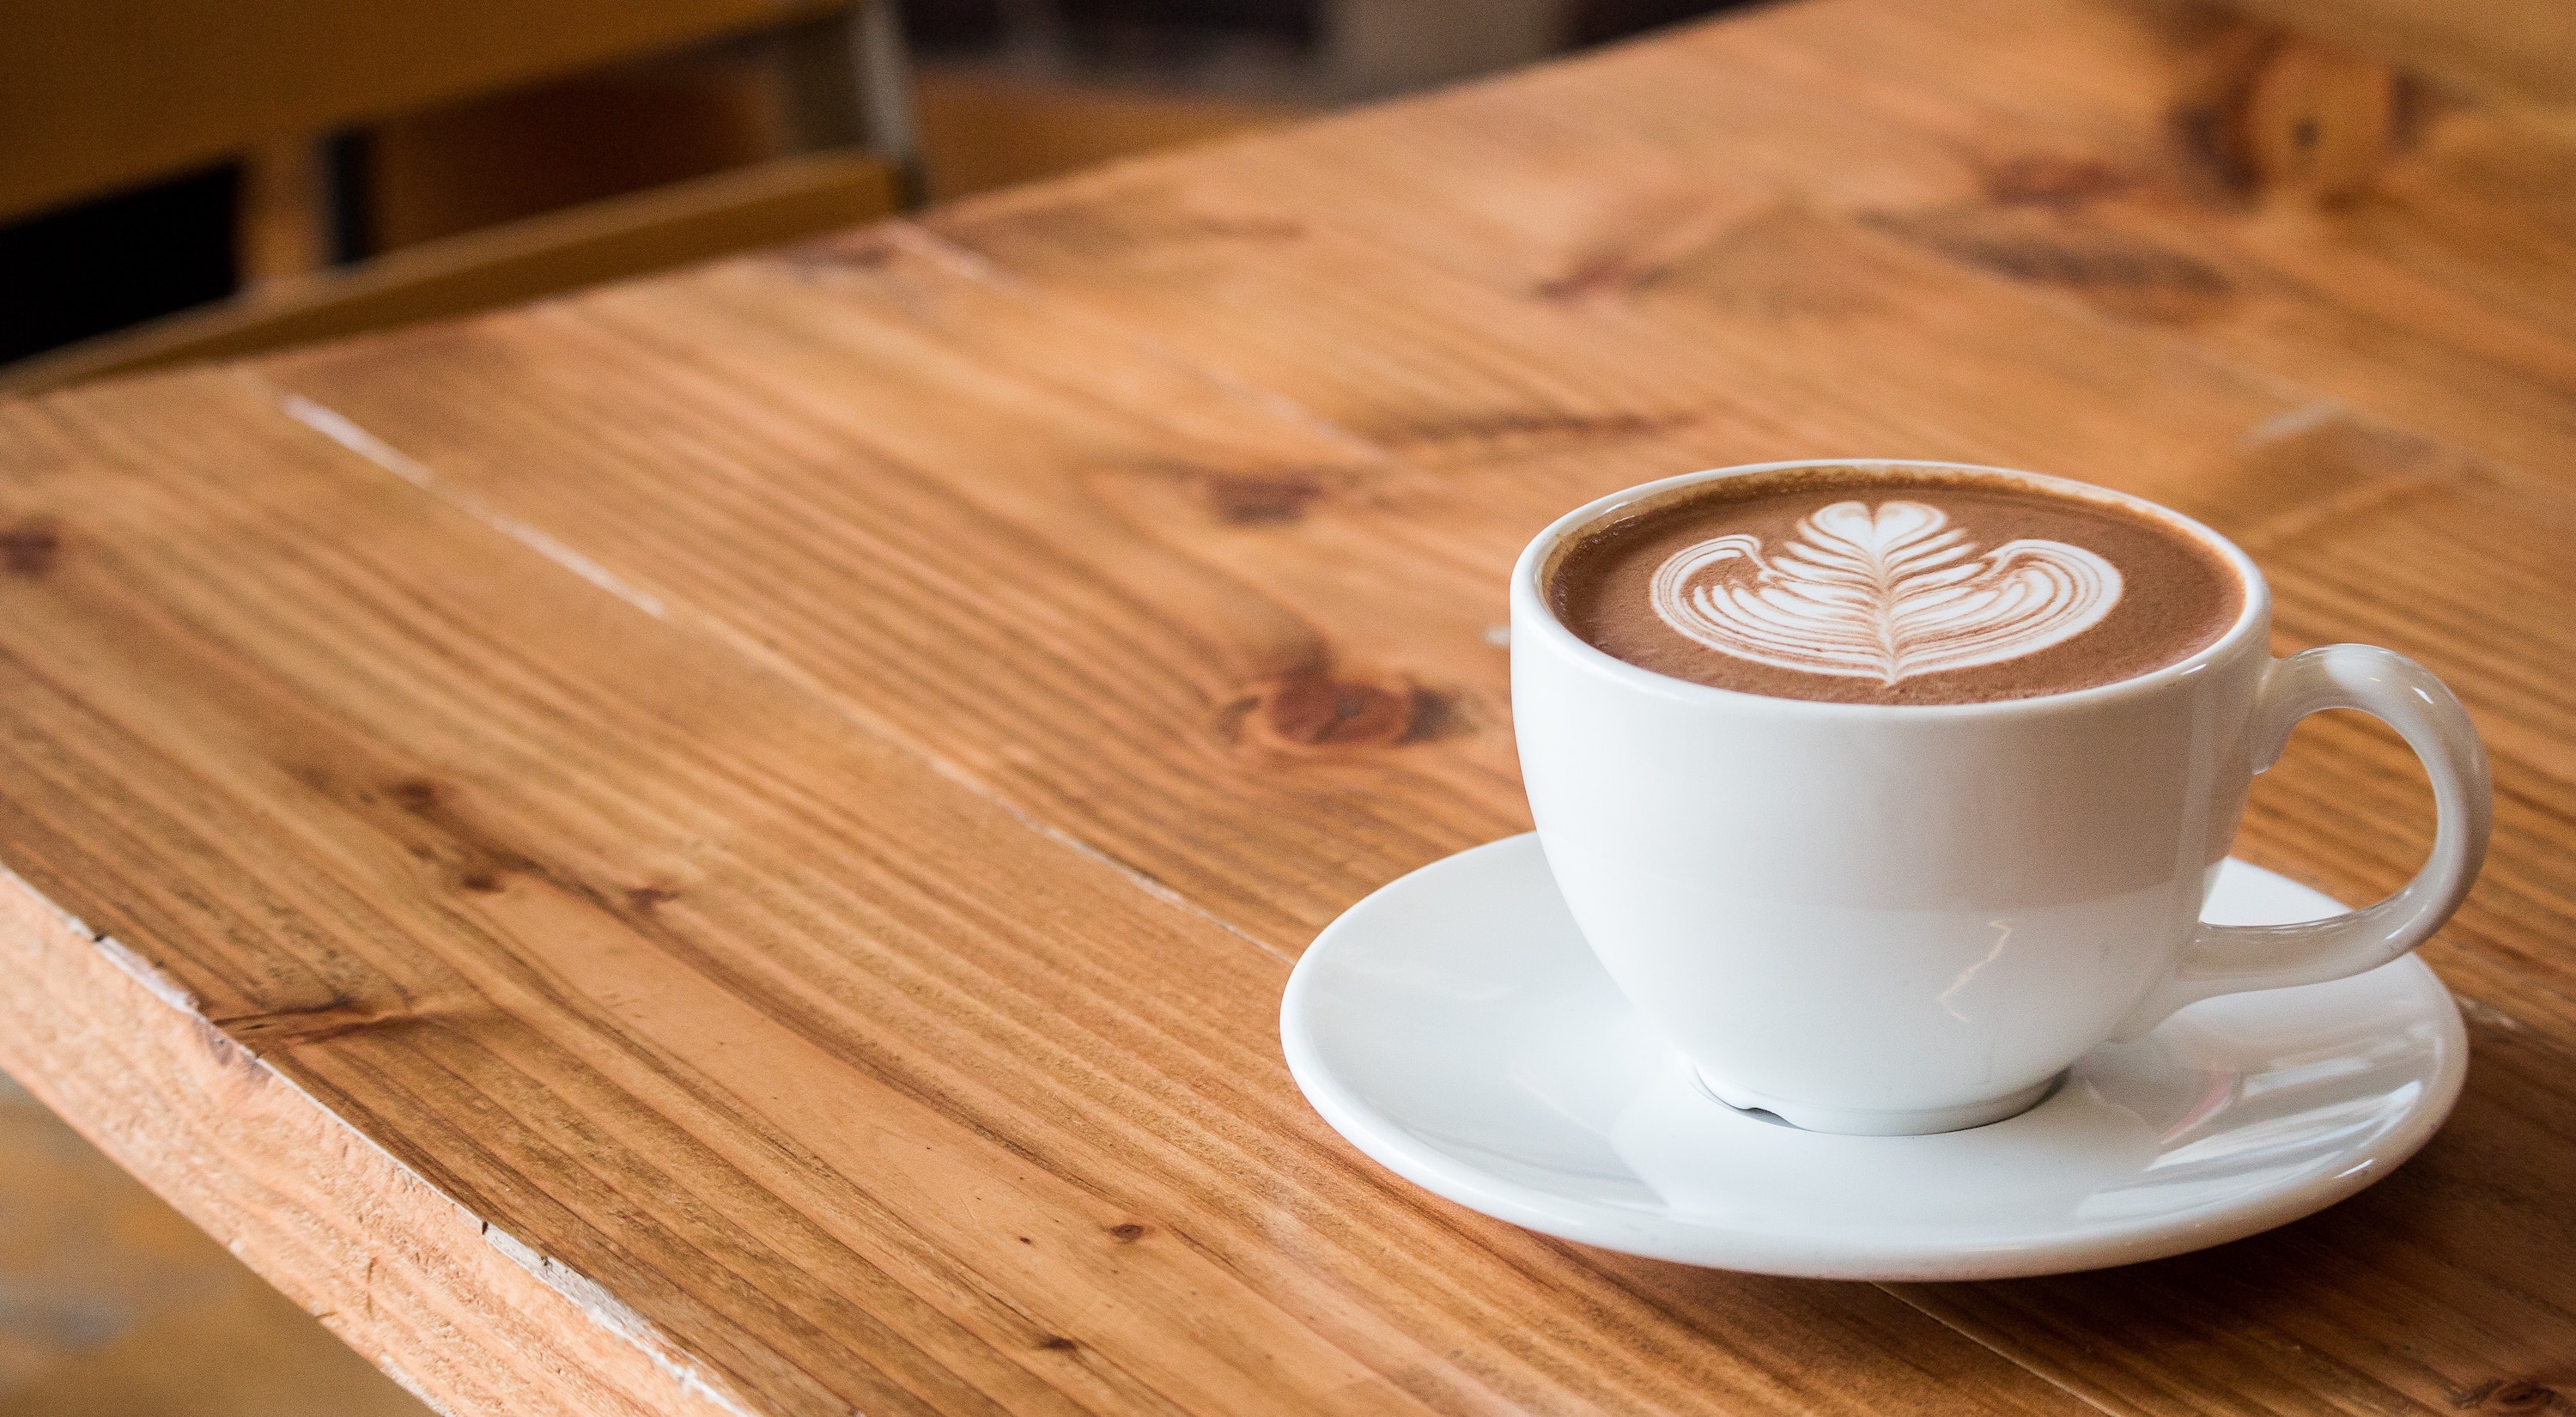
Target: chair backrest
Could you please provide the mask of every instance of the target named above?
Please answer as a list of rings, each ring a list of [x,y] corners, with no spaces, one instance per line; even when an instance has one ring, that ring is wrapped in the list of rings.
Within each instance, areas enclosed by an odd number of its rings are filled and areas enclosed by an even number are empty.
[[[223,159],[260,143],[333,129],[439,102],[832,12],[841,0],[122,0],[0,0],[0,221]]]

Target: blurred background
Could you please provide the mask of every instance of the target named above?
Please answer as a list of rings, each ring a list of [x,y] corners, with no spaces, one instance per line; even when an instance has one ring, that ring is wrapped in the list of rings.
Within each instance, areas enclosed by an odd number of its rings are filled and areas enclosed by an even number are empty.
[[[1728,0],[902,0],[454,0],[389,8],[302,0],[0,0],[0,394],[452,315],[830,230],[901,210],[1521,64],[1711,13]],[[0,1417],[425,1417],[425,1408],[2,1076],[0,1080]]]
[[[773,0],[643,0],[618,7],[587,0],[362,7],[278,0],[238,8],[191,0],[0,0],[0,391],[25,390],[184,359],[222,356],[478,308],[764,244],[1116,158],[1492,71],[1708,14],[1729,0]]]

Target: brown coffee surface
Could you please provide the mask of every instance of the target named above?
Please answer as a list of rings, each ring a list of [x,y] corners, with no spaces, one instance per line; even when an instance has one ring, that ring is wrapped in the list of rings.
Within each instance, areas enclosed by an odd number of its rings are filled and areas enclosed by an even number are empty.
[[[2184,659],[2219,639],[2244,609],[2245,585],[2222,553],[2177,523],[2115,503],[1991,474],[1917,469],[1806,468],[1724,479],[1591,532],[1558,556],[1546,585],[1557,618],[1592,646],[1641,668],[1706,685],[1775,697],[1882,704],[1947,704],[2026,698],[2118,682]]]

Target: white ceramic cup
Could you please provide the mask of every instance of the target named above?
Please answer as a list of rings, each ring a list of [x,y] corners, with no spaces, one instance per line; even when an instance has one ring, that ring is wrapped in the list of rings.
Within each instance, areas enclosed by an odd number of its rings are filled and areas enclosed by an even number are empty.
[[[1611,977],[1720,1098],[1817,1131],[1922,1134],[1985,1124],[2032,1106],[2075,1059],[2105,1041],[2135,1038],[2195,999],[2338,979],[2388,963],[2426,939],[2460,905],[2484,857],[2491,812],[2488,766],[2471,723],[2451,691],[2414,662],[2375,646],[2332,645],[2276,660],[2268,653],[2269,587],[2245,553],[2193,520],[2131,497],[2033,474],[1928,463],[1827,460],[1720,469],[1649,483],[1593,502],[1554,522],[1523,551],[1510,584],[1512,706],[1528,794],[1548,864],[1576,921]],[[1886,706],[1762,697],[1683,681],[1617,660],[1574,635],[1548,608],[1547,577],[1581,533],[1733,475],[1818,466],[1971,473],[2128,505],[2207,543],[2242,577],[2243,613],[2215,643],[2147,674],[2079,691],[1987,703]],[[2440,819],[2429,862],[2403,890],[2371,907],[2304,924],[2245,928],[2204,924],[2198,914],[2240,820],[2252,776],[2276,760],[2296,722],[2324,708],[2360,708],[2396,728],[2431,776]]]

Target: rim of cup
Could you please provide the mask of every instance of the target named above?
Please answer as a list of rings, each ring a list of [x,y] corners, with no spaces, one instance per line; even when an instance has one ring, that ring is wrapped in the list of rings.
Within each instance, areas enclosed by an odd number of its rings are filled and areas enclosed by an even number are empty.
[[[1581,667],[1645,691],[1752,711],[1855,716],[1974,717],[2094,707],[2112,700],[2156,692],[2234,655],[2269,623],[2270,589],[2259,568],[2242,549],[2199,521],[2144,498],[2075,480],[2001,467],[1924,459],[1820,458],[1710,468],[1631,486],[1577,507],[1552,522],[1525,547],[1514,568],[1510,594],[1515,638],[1526,629]],[[1548,600],[1545,582],[1564,547],[1602,523],[1640,514],[1704,484],[1738,477],[1813,468],[1841,468],[1884,473],[1931,471],[2115,505],[2179,531],[2212,549],[2236,572],[2245,591],[2239,614],[2225,632],[2193,654],[2141,674],[2103,684],[2027,697],[1941,704],[1871,704],[1762,695],[1685,680],[1629,663],[1593,646],[1560,622]]]

